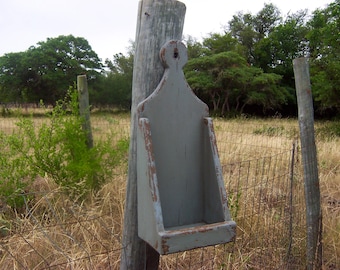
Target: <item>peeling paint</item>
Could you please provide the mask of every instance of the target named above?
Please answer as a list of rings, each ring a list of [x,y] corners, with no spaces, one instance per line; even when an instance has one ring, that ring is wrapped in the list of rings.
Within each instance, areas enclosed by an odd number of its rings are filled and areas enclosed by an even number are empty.
[[[230,220],[227,197],[223,181],[223,176],[218,154],[217,143],[212,119],[208,117],[209,113],[208,106],[195,96],[187,83],[183,74],[182,68],[187,60],[187,53],[184,45],[179,41],[170,41],[160,49],[160,57],[166,69],[162,79],[153,93],[138,105],[137,112],[139,127],[137,160],[142,164],[137,172],[138,184],[142,189],[138,194],[139,214],[140,237],[147,242],[161,254],[166,254],[211,245],[225,243],[234,239],[236,232],[236,223]]]
[[[169,247],[167,243],[168,238],[167,240],[167,238],[163,238],[162,241],[162,250],[163,254],[168,254],[169,252]]]

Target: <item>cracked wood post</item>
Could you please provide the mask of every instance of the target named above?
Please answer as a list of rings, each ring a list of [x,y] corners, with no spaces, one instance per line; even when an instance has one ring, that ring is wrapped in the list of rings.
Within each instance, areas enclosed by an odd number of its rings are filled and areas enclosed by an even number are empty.
[[[184,4],[178,1],[170,0],[141,0],[139,4],[136,35],[136,48],[134,62],[132,93],[131,122],[128,177],[127,184],[122,242],[121,262],[120,267],[121,270],[139,269],[158,269],[159,259],[159,254],[145,242],[138,237],[137,208],[137,173],[136,142],[137,120],[136,109],[138,104],[152,93],[160,81],[164,72],[164,69],[160,60],[159,55],[160,48],[168,41],[173,39],[178,40],[182,40],[182,35],[186,8]]]
[[[293,59],[293,64],[298,106],[298,114],[300,133],[301,146],[304,177],[305,196],[306,206],[307,247],[306,256],[307,254],[307,270],[317,269],[321,269],[322,263],[322,218],[320,196],[320,192],[318,172],[317,156],[314,133],[314,115],[312,94],[310,80],[308,59],[303,57],[301,58]]]
[[[86,133],[86,143],[89,149],[93,147],[93,139],[90,120],[90,116],[89,97],[87,79],[86,75],[78,75],[77,78],[77,85],[79,104],[79,111],[80,115],[84,118],[83,121],[82,127],[83,129]]]

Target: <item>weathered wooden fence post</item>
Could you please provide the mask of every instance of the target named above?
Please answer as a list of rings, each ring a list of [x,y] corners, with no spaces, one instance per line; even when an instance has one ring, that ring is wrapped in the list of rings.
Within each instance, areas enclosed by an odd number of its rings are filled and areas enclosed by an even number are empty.
[[[302,157],[304,176],[306,211],[307,243],[307,270],[317,269],[321,269],[322,263],[322,218],[320,198],[320,192],[318,172],[317,156],[314,133],[314,118],[313,103],[310,80],[308,59],[303,57],[301,58],[293,59],[293,64],[298,106],[298,113],[300,133],[301,143]]]
[[[86,132],[87,136],[87,141],[86,141],[88,148],[92,148],[93,146],[93,140],[91,126],[90,119],[89,98],[87,79],[86,75],[78,75],[77,78],[77,86],[79,102],[79,110],[80,114],[84,119],[82,127],[85,132]]]
[[[138,104],[152,93],[160,81],[164,71],[162,64],[159,57],[159,49],[168,41],[173,39],[182,40],[182,35],[186,8],[183,3],[172,0],[141,0],[139,4],[136,35],[136,48],[134,62],[133,82],[132,91],[131,126],[131,134],[129,156],[129,164],[125,208],[121,260],[120,269],[158,269],[159,255],[156,251],[138,237],[137,210],[137,164],[136,151],[137,119],[136,110]]]

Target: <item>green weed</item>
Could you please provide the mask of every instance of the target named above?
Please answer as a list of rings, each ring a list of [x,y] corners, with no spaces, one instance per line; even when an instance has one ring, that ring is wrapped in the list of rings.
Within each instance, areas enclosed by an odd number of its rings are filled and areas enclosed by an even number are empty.
[[[68,192],[75,199],[84,198],[89,192],[98,190],[112,175],[114,168],[127,160],[127,155],[129,140],[124,138],[113,144],[115,133],[110,134],[103,140],[98,140],[93,147],[88,147],[86,131],[82,130],[83,119],[79,114],[77,92],[70,88],[65,98],[58,101],[52,112],[47,115],[48,119],[37,127],[32,117],[21,117],[16,124],[18,128],[10,135],[0,134],[0,165],[2,169],[0,173],[0,195],[3,201],[15,208],[20,207],[24,204],[20,195],[34,180],[37,176],[50,178],[57,184]]]

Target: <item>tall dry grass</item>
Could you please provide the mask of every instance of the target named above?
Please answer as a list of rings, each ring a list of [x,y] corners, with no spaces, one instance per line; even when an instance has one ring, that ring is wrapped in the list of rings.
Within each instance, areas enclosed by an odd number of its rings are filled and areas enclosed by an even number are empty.
[[[323,236],[324,264],[327,269],[339,269],[340,265],[340,139],[328,141],[321,141],[317,143],[318,155],[319,162],[318,163],[319,167],[320,189],[322,202],[323,220]]]
[[[267,120],[251,119],[243,119],[231,120],[215,119],[214,123],[227,191],[229,195],[229,204],[231,212],[238,225],[238,235],[235,243],[193,250],[161,257],[160,269],[303,269],[305,257],[305,212],[301,164],[301,159],[297,153],[293,160],[294,175],[291,174],[292,147],[298,136],[298,125],[296,120],[272,119]],[[98,193],[92,194],[81,204],[75,204],[48,178],[38,178],[23,196],[27,199],[25,207],[16,212],[5,205],[1,205],[0,220],[1,231],[0,258],[0,269],[119,269],[121,249],[121,236],[123,220],[127,166],[125,162],[121,167],[117,168],[110,181],[103,186]],[[321,140],[317,140],[320,182],[322,201],[324,234],[323,239],[324,252],[323,256],[325,269],[336,269],[340,267],[340,172],[339,168],[340,152],[340,143],[339,139],[329,140]],[[129,136],[129,115],[94,114],[91,119],[94,140],[113,132],[117,138]],[[11,133],[15,127],[13,118],[0,118],[0,129]],[[38,118],[37,123],[45,120]]]

